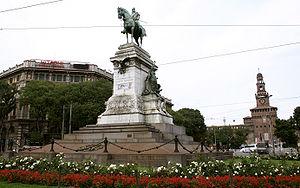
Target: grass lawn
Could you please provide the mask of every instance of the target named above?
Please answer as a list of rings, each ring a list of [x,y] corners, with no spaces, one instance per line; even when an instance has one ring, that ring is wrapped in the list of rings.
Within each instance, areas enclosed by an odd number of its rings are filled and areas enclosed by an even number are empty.
[[[36,185],[22,184],[18,183],[14,183],[0,182],[0,188],[54,188],[58,186],[46,186]]]

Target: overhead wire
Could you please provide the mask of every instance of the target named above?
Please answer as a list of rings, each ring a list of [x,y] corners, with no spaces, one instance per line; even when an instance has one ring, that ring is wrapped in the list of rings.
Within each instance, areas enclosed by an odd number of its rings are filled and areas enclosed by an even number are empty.
[[[65,0],[56,0],[54,1],[43,2],[41,3],[33,4],[21,7],[14,8],[3,10],[0,11],[0,13],[2,13],[14,11],[24,9],[33,7],[38,6],[46,5],[56,3],[63,1]]]
[[[300,42],[291,42],[293,43],[288,43],[282,44],[271,46],[256,48],[244,50],[233,52],[224,53],[218,54],[207,56],[200,57],[196,58],[181,60],[158,64],[159,65],[161,66],[166,65],[181,63],[188,62],[196,61],[206,59],[219,57],[232,55],[244,53],[256,51],[265,50],[274,48],[285,47],[283,46],[299,45],[300,43]]]
[[[300,27],[300,24],[147,24],[144,26],[153,27]]]
[[[229,106],[241,104],[246,104],[256,102],[254,101],[248,101],[244,102],[238,102],[234,103],[220,104],[211,105],[197,106],[200,108],[217,107],[221,106]],[[286,100],[300,98],[300,96],[294,96],[294,97],[278,98],[271,99],[274,101],[277,101]]]
[[[243,25],[223,24],[179,24],[175,25],[169,24],[146,24],[143,26],[148,27],[300,27],[300,24],[292,24],[286,25],[276,24],[272,24],[254,25],[256,24],[250,25]],[[87,26],[62,26],[42,27],[18,27],[14,28],[14,27],[3,28],[0,30],[42,30],[61,29],[82,29],[101,28],[111,28],[122,27],[124,26],[112,25],[91,25]],[[58,0],[61,1],[63,0]]]
[[[121,27],[123,26],[106,25],[95,25],[93,26],[64,26],[48,27],[14,27],[6,28],[4,27],[0,28],[0,30],[11,30],[15,31],[28,30],[49,30],[66,29],[83,29],[100,28],[114,28]]]

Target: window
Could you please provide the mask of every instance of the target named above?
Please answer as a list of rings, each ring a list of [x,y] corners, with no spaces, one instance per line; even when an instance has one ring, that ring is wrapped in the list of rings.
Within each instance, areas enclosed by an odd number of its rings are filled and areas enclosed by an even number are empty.
[[[38,80],[38,74],[36,72],[34,75],[34,80]]]
[[[72,76],[70,76],[70,82],[73,82],[74,81],[74,77]]]
[[[56,81],[56,75],[54,74],[52,74],[52,78],[51,79],[52,81]]]
[[[55,81],[62,81],[62,75],[57,75],[57,80]]]
[[[75,76],[74,81],[75,82],[79,82],[80,81],[80,77],[79,76]]]
[[[44,73],[40,73],[39,75],[38,73],[38,80],[45,80],[45,74]]]

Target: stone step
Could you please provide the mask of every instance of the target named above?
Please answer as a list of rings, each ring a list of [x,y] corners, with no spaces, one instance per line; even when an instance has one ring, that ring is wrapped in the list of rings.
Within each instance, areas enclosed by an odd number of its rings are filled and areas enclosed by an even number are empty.
[[[147,125],[113,125],[115,126],[109,125],[111,126],[91,126],[81,127],[79,130],[79,131],[84,130],[106,130],[123,129],[137,129],[142,128],[155,129],[155,127]]]
[[[83,130],[73,131],[74,134],[78,134],[91,133],[100,133],[117,132],[150,132],[148,131],[153,132],[159,132],[159,130],[152,128],[143,127],[139,128],[135,128],[113,129],[101,129],[87,130]]]
[[[160,132],[159,130],[152,126],[146,125],[142,125],[138,124],[140,125],[124,125],[102,126],[89,126],[83,127],[76,131],[73,131],[74,134],[79,134],[104,133],[109,133],[128,132]]]
[[[102,140],[106,137],[109,139],[116,140],[128,140],[133,139],[132,142],[150,142],[147,140],[153,140],[159,142],[169,141],[164,139],[162,133],[145,131],[143,132],[134,132],[130,131],[132,132],[110,132],[90,133],[92,132],[86,133],[80,133],[66,134],[64,138],[64,141],[75,141],[80,140],[79,142],[83,142],[82,140],[86,140],[84,142],[88,141],[91,140],[101,141]],[[95,141],[90,141],[93,142]]]
[[[163,143],[163,141],[158,141],[157,139],[153,138],[148,138],[140,139],[132,138],[116,139],[111,138],[107,139],[111,142],[116,143]],[[61,140],[57,143],[63,144],[61,145],[68,144],[85,144],[85,145],[98,143],[103,141],[103,139],[77,139],[75,140]]]

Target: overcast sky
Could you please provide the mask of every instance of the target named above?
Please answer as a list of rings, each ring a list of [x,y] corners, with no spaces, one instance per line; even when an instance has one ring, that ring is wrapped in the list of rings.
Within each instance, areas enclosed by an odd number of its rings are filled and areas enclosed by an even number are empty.
[[[149,26],[153,25],[225,25],[232,24],[237,25],[256,24],[300,24],[300,0],[294,0],[205,0],[153,0],[149,1],[137,0],[125,0],[121,1],[111,0],[66,0],[55,3],[14,11],[0,13],[0,43],[0,72],[21,63],[26,59],[43,59],[81,61],[93,63],[104,69],[112,70],[113,66],[109,59],[116,51],[118,46],[126,42],[125,36],[120,33],[122,27],[112,27],[73,29],[23,30],[8,30],[13,28],[52,27],[87,26],[122,26],[122,21],[117,19],[117,6],[126,8],[130,13],[133,6],[140,13],[142,22],[148,35],[144,40],[143,48],[150,53],[151,57],[159,66],[157,73],[158,80],[162,87],[162,94],[172,100],[175,110],[185,107],[199,109],[204,116],[208,125],[223,125],[226,118],[226,124],[238,124],[243,122],[243,117],[251,115],[249,109],[255,107],[256,79],[258,68],[264,77],[267,91],[272,94],[271,105],[278,107],[278,117],[284,119],[289,118],[292,114],[295,107],[300,106],[300,52],[300,44],[227,56],[211,58],[194,61],[163,65],[170,62],[199,58],[214,55],[291,43],[300,42],[300,26],[262,27],[227,27],[213,26],[199,27],[183,26],[179,27],[161,26]],[[13,8],[44,2],[52,0],[0,0],[0,11]]]

